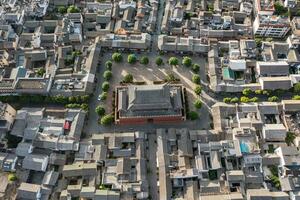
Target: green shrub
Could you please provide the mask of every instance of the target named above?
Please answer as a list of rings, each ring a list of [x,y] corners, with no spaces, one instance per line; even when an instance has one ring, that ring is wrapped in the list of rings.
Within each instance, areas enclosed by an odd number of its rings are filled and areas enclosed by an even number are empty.
[[[300,95],[294,95],[292,99],[295,100],[300,100]]]
[[[17,177],[15,173],[9,173],[8,176],[8,181],[12,182],[17,180]]]
[[[82,105],[77,103],[73,103],[71,104],[67,104],[66,103],[65,108],[80,108],[81,106]]]
[[[67,12],[67,8],[63,6],[59,6],[58,8],[58,12],[61,14],[65,14]]]
[[[240,98],[240,102],[245,103],[251,102],[250,101],[250,99],[248,97],[244,96],[243,96]]]
[[[268,101],[271,102],[276,102],[280,99],[276,96],[272,96],[268,98]]]
[[[81,104],[80,108],[85,111],[88,111],[89,107],[88,104],[84,103],[82,104]]]
[[[225,97],[224,99],[223,97],[223,102],[226,103],[230,103],[231,102],[231,98],[229,97]]]
[[[300,94],[300,82],[298,83],[296,83],[293,88],[294,93],[296,94]]]
[[[72,5],[68,7],[67,12],[70,13],[79,13],[80,11],[81,10],[77,7],[73,5]]]
[[[230,103],[238,103],[239,101],[240,100],[236,97],[235,97],[231,99]]]
[[[268,96],[270,95],[269,91],[265,90],[264,91],[263,89],[262,94]]]
[[[258,102],[259,98],[258,100],[258,97],[254,97],[250,99],[250,102]]]
[[[259,89],[257,90],[255,90],[255,94],[259,95],[263,94],[263,91]]]
[[[291,132],[287,132],[285,139],[286,144],[289,146],[292,144],[294,144],[294,140],[296,137],[295,133]]]
[[[252,92],[250,88],[245,88],[244,90],[243,88],[242,94],[246,96],[249,96]]]

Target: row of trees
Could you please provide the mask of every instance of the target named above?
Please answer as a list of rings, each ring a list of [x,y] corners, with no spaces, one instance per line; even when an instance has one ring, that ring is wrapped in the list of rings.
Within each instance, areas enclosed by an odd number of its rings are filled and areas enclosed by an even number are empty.
[[[72,5],[68,7],[61,6],[57,8],[59,9],[57,9],[59,13],[63,14],[68,13],[79,13],[80,11],[81,10],[77,7],[73,5]]]
[[[234,98],[228,97],[223,98],[223,102],[226,103],[239,103],[239,102],[243,103],[258,102],[259,100],[259,98],[257,97],[252,97],[252,98],[245,96],[243,96],[239,98],[237,97],[232,97]],[[269,98],[268,96],[268,101],[271,102],[276,102],[280,99],[276,96],[270,96]]]
[[[268,90],[261,90],[259,89],[254,91],[249,88],[246,88],[241,92],[243,96],[239,98],[237,97],[225,97],[223,100],[223,102],[228,103],[236,103],[240,102],[244,103],[253,102],[258,102],[260,97],[268,98],[266,99],[270,102],[276,102],[280,100],[278,96],[280,96],[287,92],[287,91],[279,89],[277,90],[272,91]],[[292,91],[294,94],[295,95],[291,98],[294,100],[300,100],[300,83],[298,83],[294,85],[294,87],[289,91]]]
[[[113,64],[111,60],[109,60],[105,62],[105,67],[106,69],[103,74],[104,81],[101,86],[102,92],[99,96],[99,97],[101,101],[105,101],[106,100],[108,95],[108,91],[110,87],[110,83],[109,82],[112,78],[113,77],[112,68]],[[102,105],[98,105],[95,110],[95,111],[99,117],[99,123],[104,126],[112,124],[114,121],[114,116],[111,114],[106,114],[106,111],[104,106]],[[122,60],[122,55],[118,53],[114,53],[112,57],[112,60],[116,62],[121,62]]]
[[[200,66],[197,64],[193,64],[192,59],[190,57],[186,56],[184,57],[183,57],[182,61],[182,65],[186,67],[192,67],[192,71],[195,73],[198,73],[200,69]],[[170,57],[168,61],[169,65],[173,65],[175,66],[179,64],[179,62],[178,58],[174,57]]]
[[[192,67],[192,71],[195,73],[198,73],[200,69],[200,66],[197,64],[193,64],[192,60],[190,57],[186,56],[184,58],[183,56],[182,65],[184,65],[186,67]],[[119,63],[123,61],[123,57],[121,53],[117,52],[112,54],[112,60],[117,63]],[[127,62],[130,64],[135,64],[138,60],[135,54],[129,54],[127,57]],[[168,64],[171,65],[178,65],[179,63],[179,62],[178,58],[174,57],[170,57],[168,61]],[[139,61],[141,64],[146,65],[149,63],[149,58],[143,55]],[[164,62],[162,58],[163,57],[157,56],[155,60],[156,65],[159,66],[163,65],[164,63]]]
[[[106,111],[104,107],[100,105],[99,104],[96,108],[96,110],[95,110],[98,115],[100,118],[99,122],[100,124],[105,126],[110,125],[114,122],[114,116],[111,114],[106,114]]]
[[[112,60],[117,63],[119,63],[123,61],[123,57],[121,53],[120,53],[117,52],[112,54]],[[135,64],[138,60],[135,54],[129,54],[127,57],[127,62],[130,64]],[[142,56],[139,61],[141,64],[146,65],[149,63],[149,58],[146,56]]]
[[[0,96],[0,101],[7,103],[14,103],[29,104],[27,103],[36,104],[42,104],[46,103],[51,104],[56,104],[63,105],[77,103],[77,104],[88,103],[90,98],[90,96],[89,95],[75,96],[67,97],[60,95],[52,96],[32,95],[21,95],[15,96],[12,95],[8,96]]]

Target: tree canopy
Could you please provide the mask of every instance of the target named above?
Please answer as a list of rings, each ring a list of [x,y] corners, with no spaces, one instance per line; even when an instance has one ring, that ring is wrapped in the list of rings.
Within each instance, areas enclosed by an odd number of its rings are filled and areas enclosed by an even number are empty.
[[[149,58],[145,56],[143,56],[142,58],[141,56],[140,62],[141,64],[146,65],[149,63]]]
[[[109,114],[108,115],[104,115],[101,119],[100,121],[101,125],[108,126],[106,125],[110,125],[114,122],[114,118],[113,115]]]
[[[106,92],[109,90],[110,86],[108,82],[106,81],[105,82],[104,81],[102,85],[102,89],[105,93]]]
[[[163,64],[163,59],[161,57],[157,57],[155,61],[156,65],[159,66]]]
[[[127,58],[128,63],[132,64],[136,63],[137,59],[138,58],[134,55],[136,54],[129,54]]]
[[[98,105],[95,110],[95,111],[98,115],[99,116],[103,116],[105,113],[105,108],[103,106],[99,105]]]
[[[169,64],[172,65],[178,65],[179,64],[179,60],[175,57],[170,57],[169,60]]]
[[[117,53],[113,53],[112,55],[112,59],[114,62],[118,62],[117,63],[122,61],[122,55],[120,53],[116,52]]]
[[[182,61],[182,64],[187,67],[190,67],[192,64],[192,59],[189,57],[185,56]]]
[[[72,5],[68,7],[67,12],[70,13],[79,13],[80,11],[81,10],[77,7],[73,5]]]

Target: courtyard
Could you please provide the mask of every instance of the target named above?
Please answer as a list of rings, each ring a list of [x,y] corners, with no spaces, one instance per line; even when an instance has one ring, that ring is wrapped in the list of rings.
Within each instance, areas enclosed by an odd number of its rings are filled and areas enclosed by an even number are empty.
[[[206,79],[205,68],[206,62],[204,57],[196,56],[189,56],[192,60],[192,64],[197,64],[201,67],[198,73],[193,72],[191,67],[182,66],[182,60],[184,56],[175,54],[170,54],[159,55],[158,53],[154,54],[138,53],[135,54],[137,61],[133,64],[127,63],[127,58],[130,53],[121,53],[122,57],[122,62],[112,62],[111,73],[112,71],[112,77],[109,81],[109,87],[106,100],[100,100],[99,95],[103,92],[101,87],[104,81],[103,74],[106,70],[105,63],[111,59],[113,52],[106,53],[103,53],[100,57],[99,67],[97,75],[97,86],[90,107],[90,112],[89,117],[93,117],[93,120],[89,120],[87,133],[89,133],[105,129],[105,130],[110,129],[116,130],[117,129],[131,129],[130,127],[122,126],[121,127],[111,126],[105,127],[98,124],[95,118],[99,118],[95,113],[95,109],[99,104],[105,108],[106,114],[113,113],[113,92],[116,86],[119,86],[124,79],[125,75],[131,74],[133,78],[133,83],[149,85],[160,82],[163,83],[171,73],[176,79],[176,83],[183,85],[186,90],[189,110],[197,112],[200,118],[194,121],[187,120],[186,122],[182,122],[182,127],[186,123],[195,125],[195,128],[208,128],[211,122],[207,106],[202,106],[199,110],[194,106],[194,102],[198,99],[201,99],[199,95],[195,94],[194,89],[197,85],[192,80],[193,74],[197,74],[201,77],[201,82],[206,82],[205,77]],[[178,58],[178,65],[169,65],[168,61],[170,57],[174,57]],[[140,63],[139,59],[147,55],[149,63],[145,65]],[[157,57],[161,57],[163,61],[163,64],[159,66],[155,63]],[[199,123],[199,120],[203,121],[203,123]],[[148,125],[144,125],[146,129]]]

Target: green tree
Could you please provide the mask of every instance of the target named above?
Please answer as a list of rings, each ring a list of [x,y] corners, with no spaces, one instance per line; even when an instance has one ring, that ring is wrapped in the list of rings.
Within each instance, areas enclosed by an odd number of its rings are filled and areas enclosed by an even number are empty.
[[[276,96],[272,96],[268,98],[268,101],[271,102],[276,102],[280,99]]]
[[[286,144],[289,146],[291,146],[291,144],[294,144],[294,141],[296,137],[295,133],[291,132],[287,132],[285,139]]]
[[[17,177],[15,173],[9,173],[8,176],[8,181],[12,182],[17,180]]]
[[[102,89],[105,93],[106,92],[109,90],[110,86],[110,84],[106,81],[105,82],[104,81],[102,85]]]
[[[294,95],[292,99],[295,100],[300,100],[300,95]]]
[[[67,12],[70,13],[79,13],[80,11],[81,10],[77,7],[73,5],[72,5],[68,7]]]
[[[188,119],[193,120],[195,120],[199,118],[199,117],[198,113],[194,111],[190,111],[188,114]]]
[[[46,73],[46,70],[43,68],[39,68],[37,71],[37,75],[41,77]]]
[[[107,126],[112,124],[114,121],[114,116],[110,114],[106,115],[104,115],[101,119],[100,121],[101,125]]]
[[[192,64],[192,59],[189,57],[185,56],[184,58],[183,56],[182,64],[186,67],[190,67]]]
[[[159,66],[163,64],[163,59],[160,57],[156,57],[155,62],[157,66]]]
[[[103,75],[103,78],[107,81],[108,81],[112,78],[112,74],[113,75],[111,71],[107,70],[106,70]]]
[[[263,89],[262,94],[268,96],[270,95],[270,92],[266,90],[264,90]]]
[[[195,100],[194,104],[195,108],[200,109],[202,107],[202,103],[200,99],[196,99],[198,100]]]
[[[242,94],[246,96],[249,96],[252,92],[250,88],[245,88],[244,90],[243,88]]]
[[[260,48],[261,48],[262,44],[262,39],[260,38],[255,38],[255,42],[257,47]]]
[[[84,103],[82,104],[81,104],[80,108],[85,111],[88,111],[89,107],[88,108],[88,104]]]
[[[179,64],[179,60],[175,57],[170,57],[168,63],[171,65],[178,65]]]
[[[260,38],[255,38],[255,41],[258,48],[261,48],[262,44],[262,39]]]
[[[128,73],[128,74],[125,75],[123,81],[126,83],[132,83],[133,81],[133,75]]]
[[[250,102],[258,102],[259,98],[258,100],[258,97],[254,97],[250,99]]]
[[[176,78],[174,74],[172,73],[168,73],[166,77],[166,79],[168,82],[172,82],[176,81]]]
[[[231,99],[230,103],[238,103],[239,101],[240,100],[236,97],[235,97]]]
[[[67,12],[67,8],[63,6],[59,6],[61,7],[58,7],[58,12],[61,14],[65,14]]]
[[[83,102],[88,103],[90,98],[90,96],[88,95],[82,95],[84,96],[80,96],[80,101]]]
[[[108,93],[106,92],[102,92],[99,96],[99,97],[101,101],[105,101],[107,99]]]
[[[129,54],[127,58],[127,60],[129,64],[133,64],[136,63],[137,59],[138,58],[134,55],[136,54]]]
[[[144,65],[147,65],[149,62],[149,58],[145,56],[142,56],[140,60],[140,63]]]
[[[194,89],[195,94],[200,95],[202,90],[202,87],[199,85],[197,85]]]
[[[275,10],[274,14],[277,15],[286,15],[288,11],[288,9],[283,6],[280,2],[275,2],[274,5]]]
[[[226,103],[230,103],[232,99],[229,97],[225,97],[224,99],[223,97],[223,102]]]
[[[259,95],[263,94],[263,91],[259,89],[257,90],[255,90],[255,94]]]
[[[111,70],[112,68],[112,62],[109,60],[105,62],[105,66],[107,70]]]
[[[296,94],[300,94],[300,82],[298,83],[296,83],[293,88],[294,93]]]
[[[266,38],[265,40],[268,42],[272,42],[273,40],[273,38]]]
[[[82,54],[81,51],[77,50],[76,50],[72,52],[72,57],[73,59],[78,56]]]
[[[194,73],[198,73],[200,70],[200,66],[197,64],[193,64],[192,69],[192,70]]]
[[[76,101],[76,97],[72,96],[71,95],[68,99],[69,102],[71,103],[75,103]]]
[[[244,103],[248,103],[250,101],[249,97],[243,96],[240,98],[240,102]]]
[[[95,110],[95,112],[99,115],[97,116],[101,116],[105,115],[105,108],[103,106],[99,105],[98,105]]]
[[[122,55],[119,53],[117,52],[112,54],[112,59],[113,61],[118,63],[122,61]]]
[[[194,74],[192,77],[192,82],[196,84],[200,84],[200,80],[201,80],[199,75],[198,74]]]

